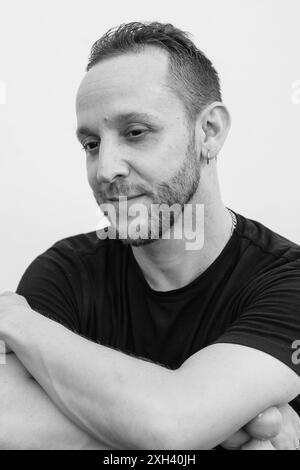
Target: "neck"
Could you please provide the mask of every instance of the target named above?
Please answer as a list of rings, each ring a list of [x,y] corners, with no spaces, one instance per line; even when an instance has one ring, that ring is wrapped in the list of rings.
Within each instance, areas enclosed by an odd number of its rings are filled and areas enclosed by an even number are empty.
[[[147,282],[154,290],[163,291],[167,291],[180,288],[190,283],[210,266],[219,255],[227,243],[231,235],[232,223],[231,216],[222,202],[217,177],[215,166],[210,164],[210,168],[206,168],[202,173],[200,185],[196,193],[190,203],[195,208],[197,204],[202,204],[204,208],[204,215],[199,223],[203,225],[199,228],[204,231],[204,237],[203,246],[195,250],[187,250],[186,247],[190,237],[178,240],[174,239],[159,239],[150,244],[139,247],[133,247],[133,254],[142,271]]]

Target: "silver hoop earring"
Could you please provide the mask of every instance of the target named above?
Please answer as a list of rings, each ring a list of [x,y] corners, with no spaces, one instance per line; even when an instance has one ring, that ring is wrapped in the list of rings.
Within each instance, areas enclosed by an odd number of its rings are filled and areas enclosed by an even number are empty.
[[[217,159],[217,157],[210,157],[210,152],[211,151],[207,150],[207,155],[206,157],[207,165],[209,165],[210,160]]]
[[[210,155],[210,153],[208,149],[207,151],[207,165],[209,165]]]

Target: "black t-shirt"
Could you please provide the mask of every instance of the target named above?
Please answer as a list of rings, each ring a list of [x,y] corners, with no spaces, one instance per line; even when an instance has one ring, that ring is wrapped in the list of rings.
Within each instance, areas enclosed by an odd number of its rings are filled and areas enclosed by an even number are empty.
[[[33,309],[59,322],[76,332],[90,339],[142,358],[148,359],[173,369],[177,368],[190,356],[199,350],[213,343],[234,343],[256,348],[275,357],[300,375],[300,355],[293,348],[293,343],[300,338],[300,246],[296,245],[257,222],[237,214],[237,226],[234,233],[220,254],[207,270],[189,284],[181,288],[165,292],[153,290],[146,281],[130,247],[117,240],[99,240],[95,232],[69,237],[56,243],[33,261],[24,274],[16,291],[24,296]],[[300,395],[292,404],[300,415]]]

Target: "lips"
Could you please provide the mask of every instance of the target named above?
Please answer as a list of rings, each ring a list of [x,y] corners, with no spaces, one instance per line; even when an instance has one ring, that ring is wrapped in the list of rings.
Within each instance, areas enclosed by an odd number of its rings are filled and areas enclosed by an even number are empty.
[[[129,200],[138,198],[145,195],[143,194],[136,194],[138,195],[127,196],[123,195],[119,195],[119,197],[117,198],[108,198],[109,201],[118,202],[119,202],[119,198],[127,198],[125,199]]]

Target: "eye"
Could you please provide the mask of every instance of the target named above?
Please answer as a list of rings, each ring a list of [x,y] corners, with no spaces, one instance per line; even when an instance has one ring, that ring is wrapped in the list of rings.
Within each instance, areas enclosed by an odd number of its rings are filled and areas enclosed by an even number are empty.
[[[86,152],[92,152],[98,149],[98,147],[100,143],[99,141],[89,141],[87,142],[83,142],[82,147]]]
[[[128,137],[132,139],[137,139],[145,134],[148,131],[145,129],[131,129],[127,134]]]

